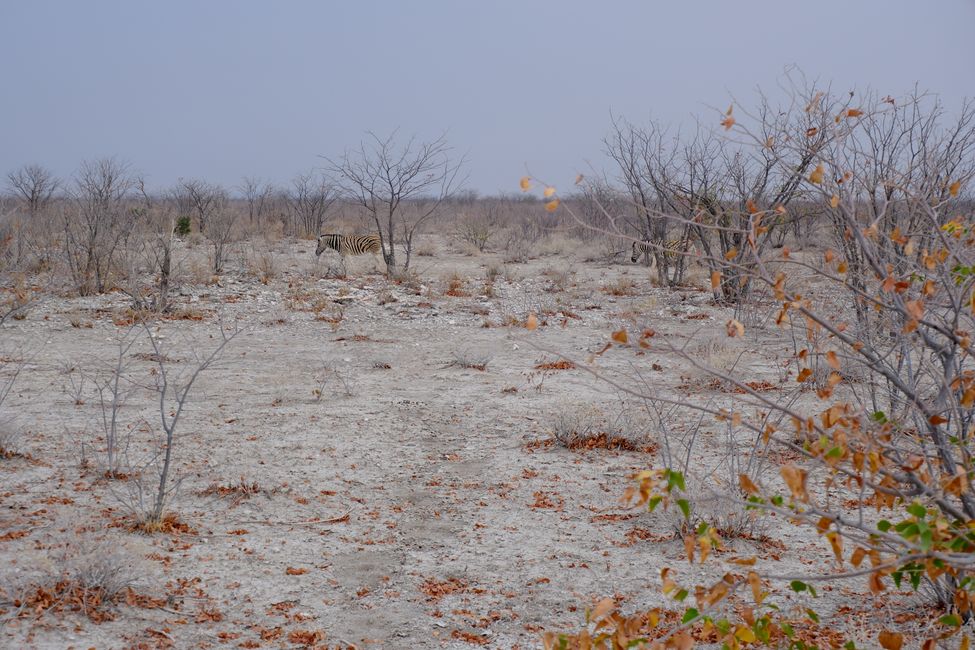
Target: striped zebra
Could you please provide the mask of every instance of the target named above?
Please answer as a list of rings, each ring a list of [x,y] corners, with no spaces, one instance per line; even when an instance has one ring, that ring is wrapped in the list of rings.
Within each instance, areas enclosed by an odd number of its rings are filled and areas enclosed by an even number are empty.
[[[664,241],[663,240],[652,240],[634,241],[632,247],[631,262],[636,263],[643,254],[650,254],[651,264],[655,263],[654,251],[661,251],[668,262],[673,263],[682,255],[690,255],[696,260],[698,256],[696,248],[690,239],[685,239]]]
[[[346,257],[350,255],[356,256],[371,253],[378,257],[382,252],[380,238],[377,234],[363,235],[321,234],[319,238],[315,254],[319,256],[327,249],[337,250],[344,262]]]

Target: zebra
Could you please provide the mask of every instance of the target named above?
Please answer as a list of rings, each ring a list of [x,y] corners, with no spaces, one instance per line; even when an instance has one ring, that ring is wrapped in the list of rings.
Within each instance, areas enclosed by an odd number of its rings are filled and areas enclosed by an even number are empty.
[[[371,253],[378,259],[382,252],[381,240],[378,234],[360,235],[344,235],[331,233],[319,235],[315,253],[318,257],[327,249],[336,250],[340,255],[344,266],[348,255],[356,256]]]
[[[698,256],[696,248],[690,239],[670,240],[666,241],[650,239],[652,240],[634,241],[632,247],[631,262],[636,263],[643,254],[650,254],[651,263],[655,263],[655,258],[651,253],[660,250],[668,262],[675,262],[681,255],[691,255],[696,261]]]

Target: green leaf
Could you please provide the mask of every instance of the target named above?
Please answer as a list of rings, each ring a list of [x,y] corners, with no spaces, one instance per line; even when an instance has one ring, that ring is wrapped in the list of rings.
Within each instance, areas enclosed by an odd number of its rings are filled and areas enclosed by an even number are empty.
[[[841,448],[837,446],[834,446],[826,453],[825,458],[837,458],[841,457],[843,452]]]
[[[845,650],[856,650],[856,644],[852,641],[853,640],[849,641],[843,646]]]
[[[663,497],[659,496],[654,496],[649,500],[648,504],[648,508],[649,512],[653,512],[662,500]]]
[[[952,627],[960,627],[962,622],[960,617],[954,614],[951,614],[943,616],[938,620],[941,624]]]
[[[811,609],[807,609],[806,612],[807,616],[813,621],[819,624],[820,620],[820,619],[818,615],[815,611]]]
[[[870,415],[870,419],[880,424],[884,424],[888,422],[886,414],[882,411],[876,411]]]
[[[682,589],[676,593],[674,597],[675,601],[681,602],[686,599],[689,594],[688,590]]]
[[[783,632],[787,637],[791,639],[795,634],[793,629],[791,625],[786,622],[782,622],[781,625]]]
[[[807,590],[808,586],[807,584],[801,581],[797,580],[793,580],[790,584],[790,588],[797,593],[802,592]]]
[[[907,511],[914,516],[920,518],[926,517],[927,513],[926,509],[919,502],[915,501],[911,505],[907,507]]]
[[[728,634],[731,630],[731,623],[726,619],[721,619],[715,623],[716,628],[723,634]]]
[[[676,502],[684,516],[685,520],[689,520],[690,516],[690,507],[689,503],[687,499],[680,499],[676,501]]]
[[[895,584],[899,589],[901,587],[901,583],[903,575],[903,573],[899,570],[891,573],[892,578]]]
[[[682,624],[685,624],[696,619],[699,615],[699,611],[694,608],[689,608],[685,613],[681,620]]]
[[[887,532],[892,526],[891,522],[887,520],[880,520],[877,524],[877,528],[882,532]]]

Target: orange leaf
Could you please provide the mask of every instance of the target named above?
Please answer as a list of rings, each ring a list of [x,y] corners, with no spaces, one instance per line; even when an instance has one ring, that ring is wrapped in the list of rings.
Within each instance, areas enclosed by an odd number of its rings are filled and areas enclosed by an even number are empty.
[[[837,356],[835,352],[831,350],[826,353],[826,359],[828,364],[835,370],[840,370],[840,363]]]
[[[528,317],[525,325],[526,329],[531,330],[536,330],[538,323],[536,315],[534,313],[530,313]]]
[[[520,179],[520,187],[523,192],[527,192],[531,187],[531,180],[529,176],[525,176]]]
[[[806,471],[790,463],[780,468],[780,473],[792,493],[793,497],[798,499],[804,502],[808,502],[808,494],[805,487],[806,477]]]
[[[611,598],[607,597],[598,602],[594,608],[590,617],[590,620],[595,621],[601,620],[614,611],[616,607],[615,601]]]
[[[735,319],[730,319],[726,324],[726,332],[729,337],[743,336],[745,329],[742,323]]]
[[[739,479],[739,484],[742,490],[750,495],[754,495],[759,493],[759,489],[753,482],[746,474],[740,474]]]
[[[732,248],[724,254],[724,258],[729,261],[733,260],[738,254],[737,248]]]
[[[949,193],[951,197],[956,197],[959,193],[961,186],[960,181],[956,181],[949,186]]]
[[[830,207],[835,209],[839,204],[841,198],[837,195],[833,195],[830,200]]]
[[[550,186],[545,188],[543,192],[543,197],[548,198],[552,196],[556,193],[556,189]]]
[[[812,374],[812,370],[809,368],[803,368],[797,377],[797,382],[801,383],[807,380]]]
[[[722,276],[721,272],[715,270],[711,272],[711,286],[712,290],[716,289],[720,286],[721,276]],[[973,306],[975,306],[975,299],[973,299]],[[975,293],[972,294],[975,296]]]
[[[302,575],[308,572],[308,568],[304,568],[286,567],[286,575]]]
[[[860,117],[864,113],[858,109],[848,109],[845,115],[849,118]]]
[[[555,198],[545,204],[545,210],[548,212],[554,212],[558,207],[560,203],[559,199]]]
[[[816,184],[820,184],[823,182],[824,174],[824,168],[822,163],[819,163],[815,169],[810,175],[809,180],[812,183]]]
[[[628,343],[628,338],[627,331],[624,329],[612,332],[612,340],[616,342],[624,345]]]
[[[818,133],[819,129],[816,127],[812,127],[808,129],[807,128],[806,135],[808,137],[812,137],[816,135]]]
[[[881,646],[885,650],[900,650],[903,644],[903,634],[892,632],[885,630],[880,632],[878,639]]]

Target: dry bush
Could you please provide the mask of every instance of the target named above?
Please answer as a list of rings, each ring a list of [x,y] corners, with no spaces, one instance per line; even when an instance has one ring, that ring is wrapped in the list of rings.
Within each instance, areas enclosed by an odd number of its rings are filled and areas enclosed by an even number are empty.
[[[0,581],[4,586],[0,591],[0,603],[5,600],[12,618],[27,616],[37,618],[46,614],[61,616],[68,612],[80,613],[96,623],[112,620],[116,617],[116,606],[124,601],[145,571],[139,558],[117,539],[100,537],[73,537],[56,548],[49,549],[44,557],[27,559],[6,570]]]
[[[620,277],[613,282],[603,286],[602,291],[608,295],[620,297],[636,295],[637,291],[635,282],[631,279],[626,277]]]
[[[430,237],[425,237],[427,238],[420,239],[416,245],[416,255],[423,257],[435,257],[438,252],[438,247],[436,242]]]
[[[488,365],[493,358],[492,354],[486,352],[462,348],[453,352],[453,359],[448,365],[448,367],[455,367],[485,371]]]
[[[558,407],[553,422],[553,435],[560,444],[571,450],[583,450],[600,448],[633,451],[653,451],[655,447],[650,437],[648,424],[645,419],[638,417],[638,413],[624,405],[620,405],[613,415],[608,415],[602,410],[592,405],[577,405],[565,404]]]
[[[340,360],[327,358],[323,358],[315,378],[317,386],[312,392],[317,403],[327,394],[336,396],[355,397],[358,393],[358,385],[351,367]]]
[[[249,247],[247,257],[247,268],[249,273],[258,279],[261,283],[266,285],[280,274],[274,253],[270,249],[270,242],[265,240],[254,243]]]

